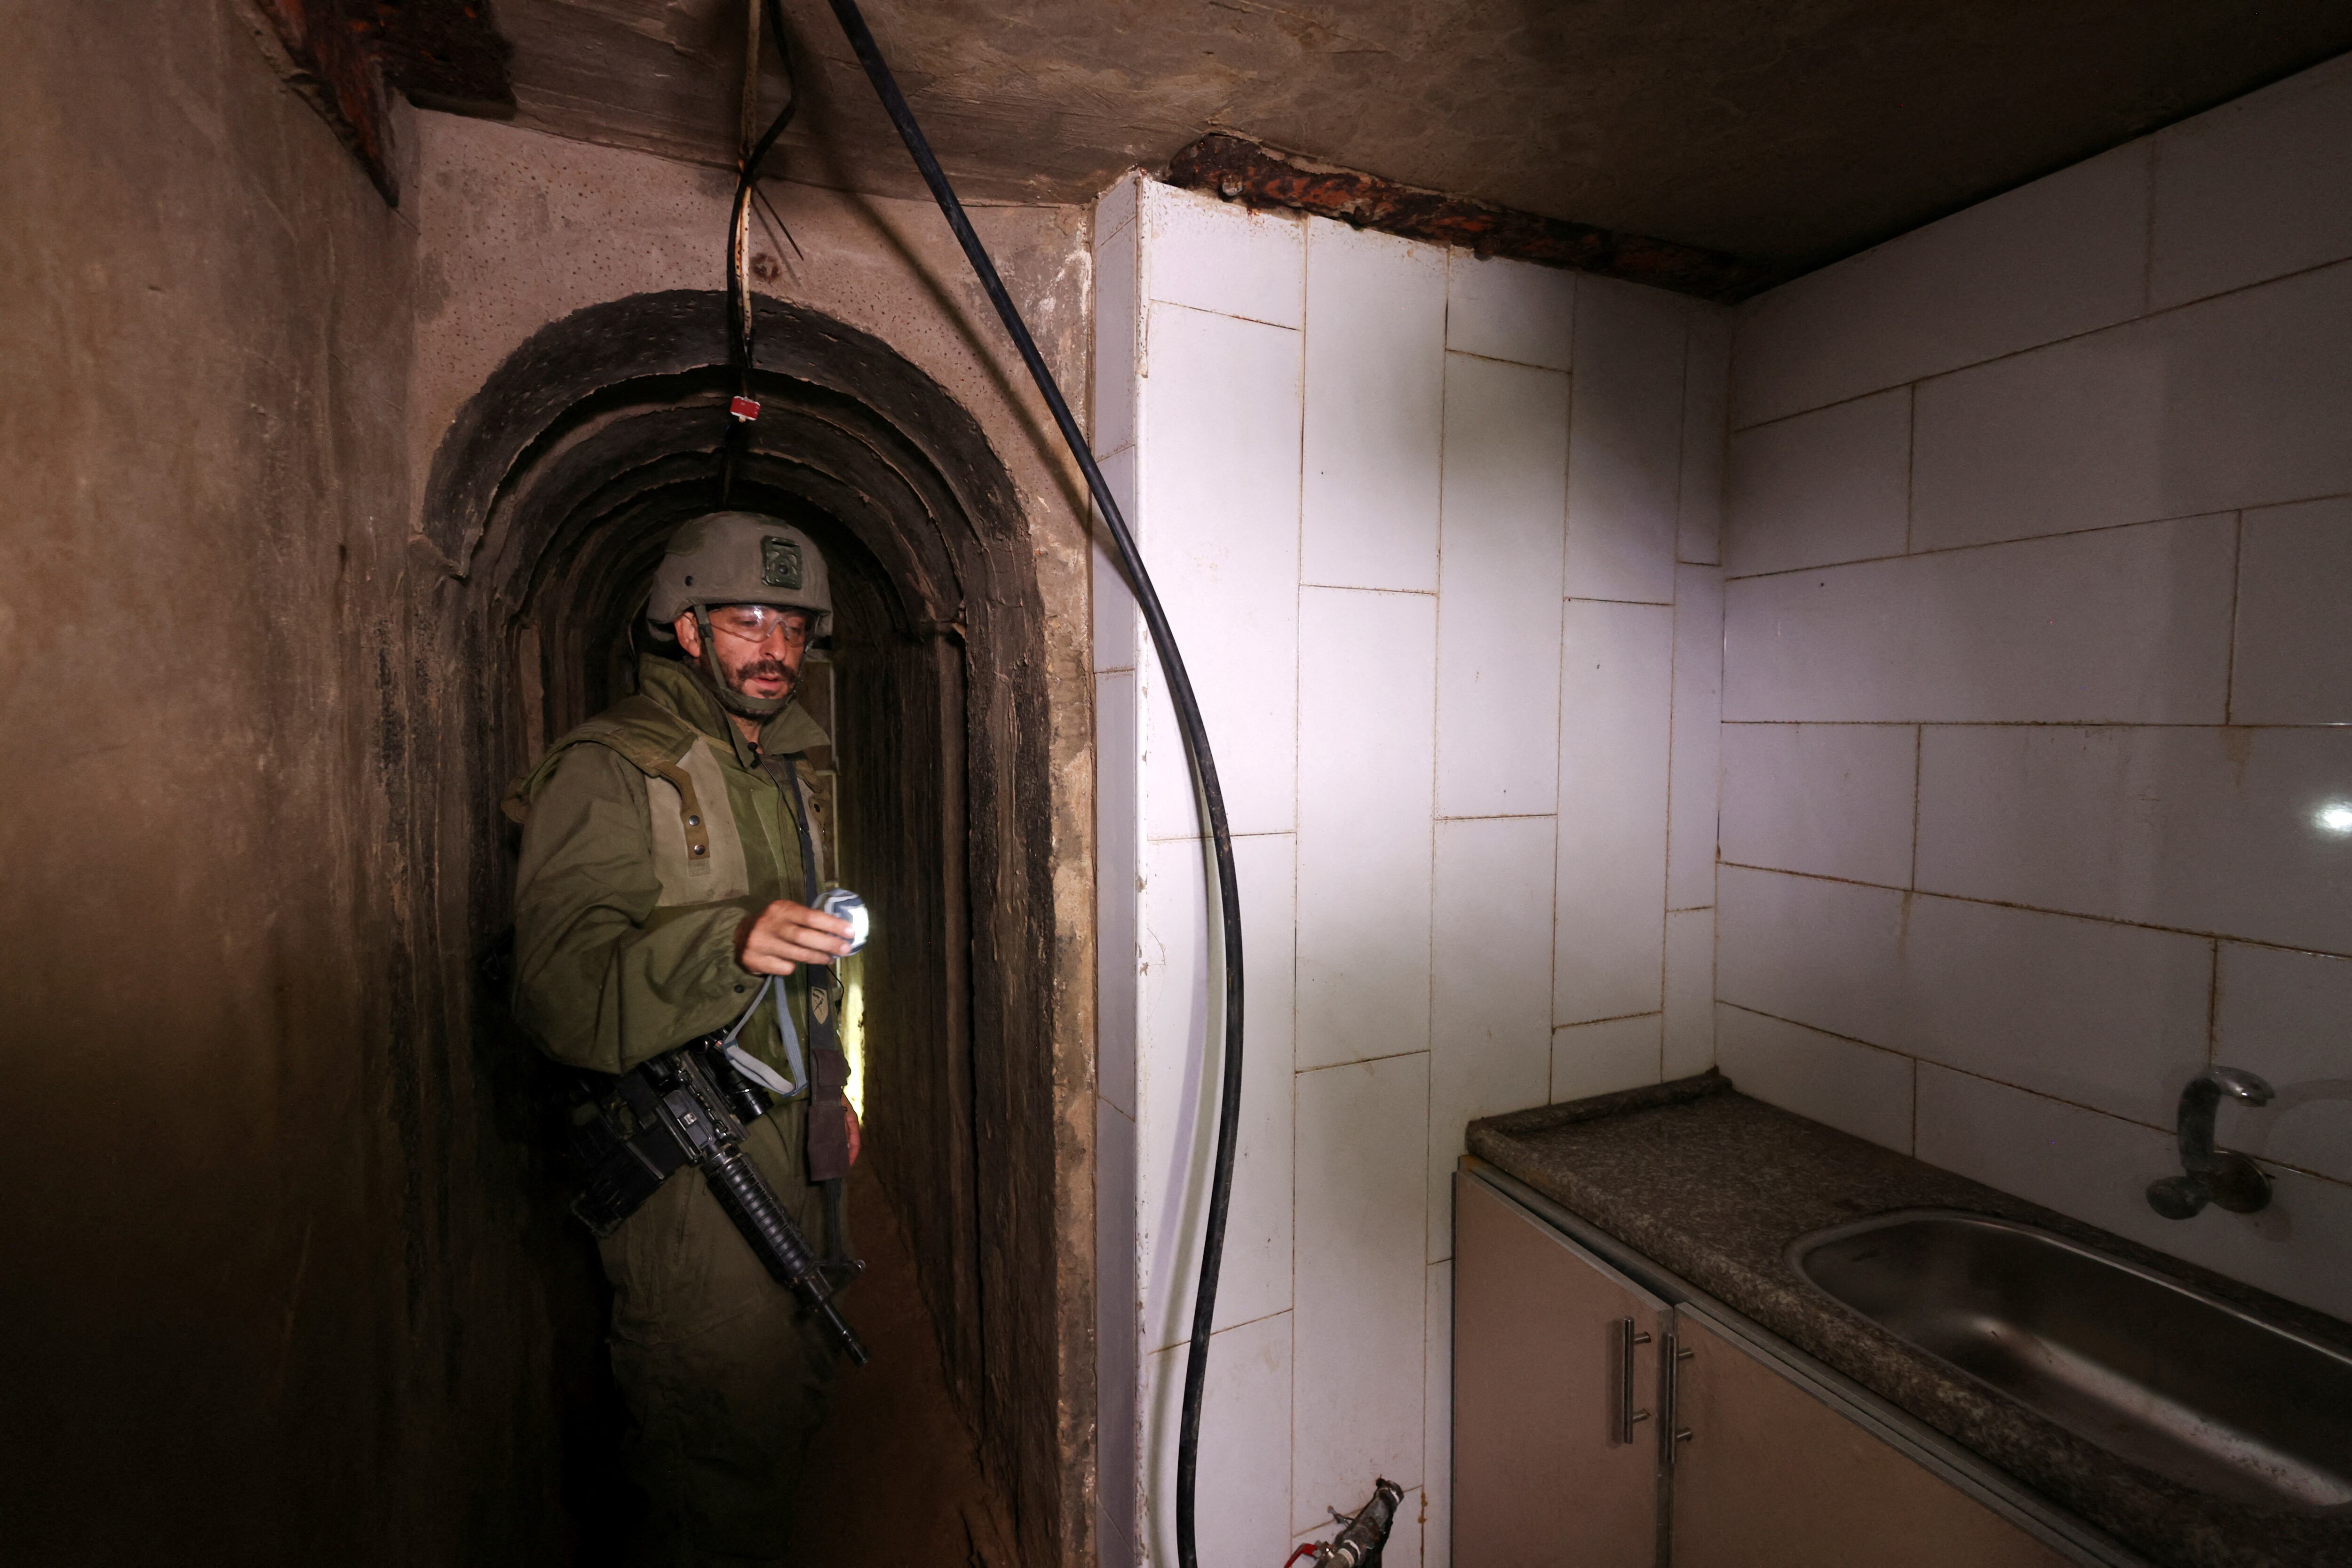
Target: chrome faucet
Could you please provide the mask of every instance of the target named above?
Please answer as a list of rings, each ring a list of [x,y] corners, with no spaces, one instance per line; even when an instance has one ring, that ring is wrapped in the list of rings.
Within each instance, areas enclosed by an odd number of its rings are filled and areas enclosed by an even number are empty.
[[[2182,1089],[2178,1109],[2178,1144],[2185,1173],[2151,1182],[2147,1193],[2149,1206],[2167,1218],[2185,1221],[2212,1202],[2231,1212],[2251,1213],[2263,1209],[2271,1200],[2270,1181],[2252,1159],[2237,1152],[2217,1149],[2214,1142],[2217,1108],[2222,1093],[2258,1108],[2273,1099],[2273,1088],[2259,1076],[2242,1069],[2216,1066],[2193,1078]]]

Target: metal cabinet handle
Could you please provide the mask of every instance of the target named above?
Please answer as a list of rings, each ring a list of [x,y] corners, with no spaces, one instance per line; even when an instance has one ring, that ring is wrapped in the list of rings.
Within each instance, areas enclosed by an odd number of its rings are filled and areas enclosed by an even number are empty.
[[[1675,1445],[1690,1441],[1694,1435],[1690,1428],[1679,1426],[1679,1363],[1694,1357],[1695,1352],[1679,1344],[1675,1336],[1668,1335],[1665,1342],[1664,1404],[1666,1427],[1672,1436],[1666,1449],[1668,1465],[1673,1462]]]
[[[1650,1412],[1635,1409],[1635,1346],[1651,1342],[1653,1335],[1637,1330],[1635,1320],[1629,1317],[1618,1321],[1620,1360],[1620,1379],[1619,1442],[1630,1445],[1633,1440],[1635,1425],[1649,1418]]]

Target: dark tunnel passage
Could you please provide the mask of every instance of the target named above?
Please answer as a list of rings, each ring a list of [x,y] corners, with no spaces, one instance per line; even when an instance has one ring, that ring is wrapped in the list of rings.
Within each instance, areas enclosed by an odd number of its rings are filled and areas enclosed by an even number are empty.
[[[1023,1558],[1044,1560],[1060,1501],[1058,1407],[1068,1370],[1057,1341],[1052,1089],[1045,1030],[1053,945],[1041,605],[1014,489],[975,421],[935,384],[878,341],[816,313],[763,300],[756,392],[761,404],[728,505],[782,516],[816,538],[833,570],[835,626],[811,705],[834,730],[832,811],[840,879],[874,910],[878,937],[861,960],[865,1156],[903,1227],[953,1399],[978,1436],[986,1469],[1009,1507]],[[456,632],[481,651],[477,774],[485,805],[557,736],[631,689],[645,593],[668,533],[686,518],[720,508],[719,451],[731,374],[723,365],[720,295],[677,290],[590,308],[542,330],[496,373],[463,412],[436,460],[426,517],[456,557],[474,550]],[[591,1325],[600,1282],[583,1233],[577,1288],[550,1286],[573,1319],[553,1355],[572,1405],[591,1426],[615,1421]],[[490,842],[477,842],[470,900],[478,944],[494,935],[511,896],[514,840],[477,810]],[[529,1052],[499,1007],[483,1006],[484,1052]],[[566,1490],[593,1497],[602,1479],[576,1473]],[[584,1454],[603,1451],[593,1433],[570,1435]]]

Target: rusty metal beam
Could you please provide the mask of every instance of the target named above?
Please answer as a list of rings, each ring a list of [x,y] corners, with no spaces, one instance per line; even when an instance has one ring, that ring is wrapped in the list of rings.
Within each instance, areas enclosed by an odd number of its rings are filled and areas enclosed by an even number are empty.
[[[1287,154],[1239,136],[1212,132],[1175,154],[1162,178],[1172,185],[1210,192],[1255,208],[1296,210],[1414,239],[1470,249],[1482,256],[1510,258],[1607,276],[1717,300],[1738,300],[1775,280],[1767,268],[1722,253],[1561,220],[1424,189]]]
[[[423,107],[492,118],[511,118],[517,110],[510,73],[513,46],[499,31],[488,0],[356,0],[353,10],[369,14],[361,27],[383,68],[388,84]]]
[[[313,105],[361,163],[387,203],[397,206],[399,193],[388,95],[397,89],[424,106],[479,114],[511,116],[515,108],[509,67],[513,48],[499,32],[485,0],[249,0],[258,22],[253,30],[284,79]]]

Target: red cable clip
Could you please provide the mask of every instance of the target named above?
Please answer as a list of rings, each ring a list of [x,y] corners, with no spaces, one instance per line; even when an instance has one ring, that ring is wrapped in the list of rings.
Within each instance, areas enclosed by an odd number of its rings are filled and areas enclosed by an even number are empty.
[[[1289,1568],[1303,1557],[1318,1560],[1328,1543],[1309,1542],[1297,1546],[1286,1563],[1283,1568]]]
[[[736,419],[748,423],[756,421],[760,416],[761,405],[757,400],[748,395],[737,395],[731,398],[729,407],[730,415]]]

